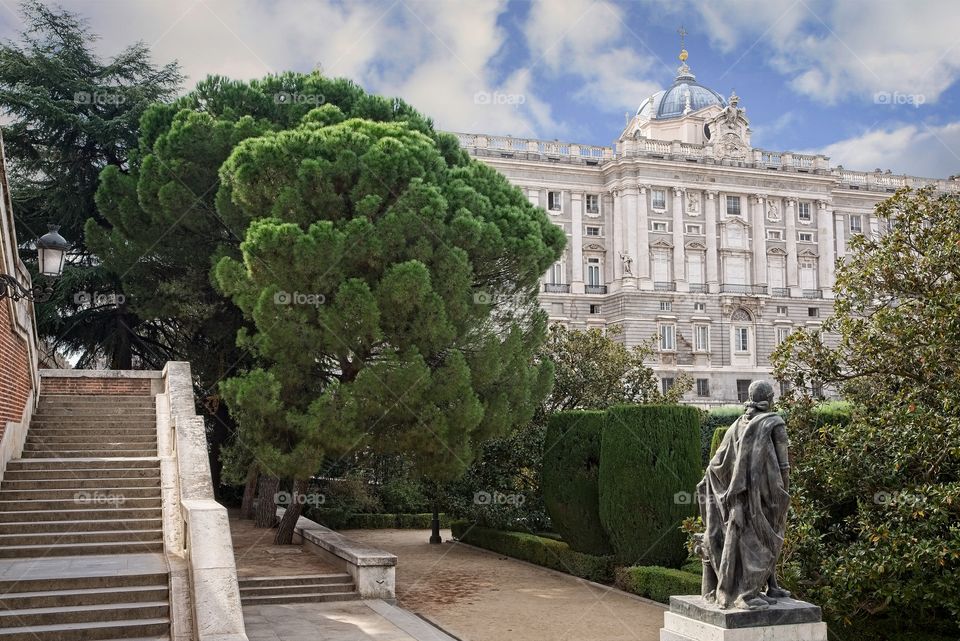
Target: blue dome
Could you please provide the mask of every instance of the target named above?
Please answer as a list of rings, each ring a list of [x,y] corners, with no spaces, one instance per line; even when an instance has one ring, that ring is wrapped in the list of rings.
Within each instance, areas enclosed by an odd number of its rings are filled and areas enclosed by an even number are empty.
[[[693,74],[689,72],[689,68],[684,65],[674,83],[667,90],[658,92],[642,102],[636,114],[651,119],[669,119],[683,116],[689,99],[690,112],[694,112],[712,105],[716,105],[722,108],[727,105],[727,101],[718,93],[696,82]]]

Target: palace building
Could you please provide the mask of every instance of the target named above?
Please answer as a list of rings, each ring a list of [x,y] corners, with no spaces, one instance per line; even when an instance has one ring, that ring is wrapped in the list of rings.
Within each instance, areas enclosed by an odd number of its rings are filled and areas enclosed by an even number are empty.
[[[683,50],[676,79],[670,87],[644,99],[612,148],[481,134],[457,134],[463,147],[478,159],[494,166],[565,230],[568,240],[564,256],[543,278],[541,301],[551,320],[576,328],[621,326],[628,347],[656,336],[656,354],[651,364],[666,389],[682,371],[696,381],[686,400],[703,406],[744,401],[750,381],[771,376],[770,354],[795,328],[816,326],[831,313],[835,262],[844,258],[852,234],[879,233],[873,207],[899,188],[932,185],[942,191],[960,191],[960,182],[831,167],[826,156],[752,148],[750,124],[736,94],[728,98],[696,81]]]

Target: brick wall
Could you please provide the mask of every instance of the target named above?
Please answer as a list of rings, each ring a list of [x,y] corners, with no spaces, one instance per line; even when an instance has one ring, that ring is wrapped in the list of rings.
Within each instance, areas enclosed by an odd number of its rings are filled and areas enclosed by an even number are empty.
[[[139,396],[151,394],[151,380],[144,378],[107,378],[85,377],[42,377],[40,394],[98,395],[112,395]]]
[[[0,436],[2,434],[7,422],[20,422],[31,391],[31,383],[29,355],[26,343],[18,334],[14,334],[9,304],[5,301],[0,301]]]

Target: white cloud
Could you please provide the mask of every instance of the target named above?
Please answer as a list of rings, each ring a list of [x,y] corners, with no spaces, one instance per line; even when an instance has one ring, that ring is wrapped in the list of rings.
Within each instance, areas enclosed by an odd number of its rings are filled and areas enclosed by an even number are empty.
[[[871,131],[833,143],[810,153],[821,153],[831,158],[831,165],[842,165],[848,169],[868,171],[878,168],[923,177],[941,178],[960,173],[960,120],[945,125],[933,126],[906,124],[884,129]]]

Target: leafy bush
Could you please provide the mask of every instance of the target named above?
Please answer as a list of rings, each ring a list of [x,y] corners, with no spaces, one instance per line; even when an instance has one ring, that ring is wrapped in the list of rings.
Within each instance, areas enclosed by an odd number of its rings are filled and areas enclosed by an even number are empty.
[[[609,408],[602,438],[599,481],[601,521],[619,560],[625,565],[642,564],[677,567],[686,560],[685,538],[679,527],[683,519],[694,513],[693,492],[701,477],[699,411],[692,407],[663,405],[625,406]]]
[[[715,450],[713,445],[717,429],[729,427],[737,417],[743,414],[744,408],[740,405],[725,405],[714,408],[702,414],[701,421],[701,452],[702,464],[704,468]]]
[[[305,510],[306,517],[334,530],[351,529],[429,529],[431,525],[432,513],[349,513],[337,508],[320,508],[312,507]],[[449,527],[450,520],[446,514],[440,513],[440,519],[441,527]]]
[[[611,556],[597,556],[574,551],[566,543],[554,539],[521,532],[504,531],[485,528],[463,521],[454,521],[451,526],[454,537],[463,542],[490,550],[515,558],[598,582],[609,582],[613,576],[613,560]]]
[[[714,430],[710,445],[708,461],[713,458],[721,443],[729,427],[719,427]]]
[[[701,588],[701,579],[700,575],[676,569],[656,566],[634,566],[617,568],[615,575],[615,583],[620,589],[663,603],[668,603],[671,595],[683,595],[700,594]]]
[[[601,439],[605,416],[601,411],[572,411],[554,414],[549,418],[544,449],[542,484],[544,502],[554,528],[573,550],[596,555],[607,555],[611,553],[610,543],[600,521],[598,476],[600,461]]]

